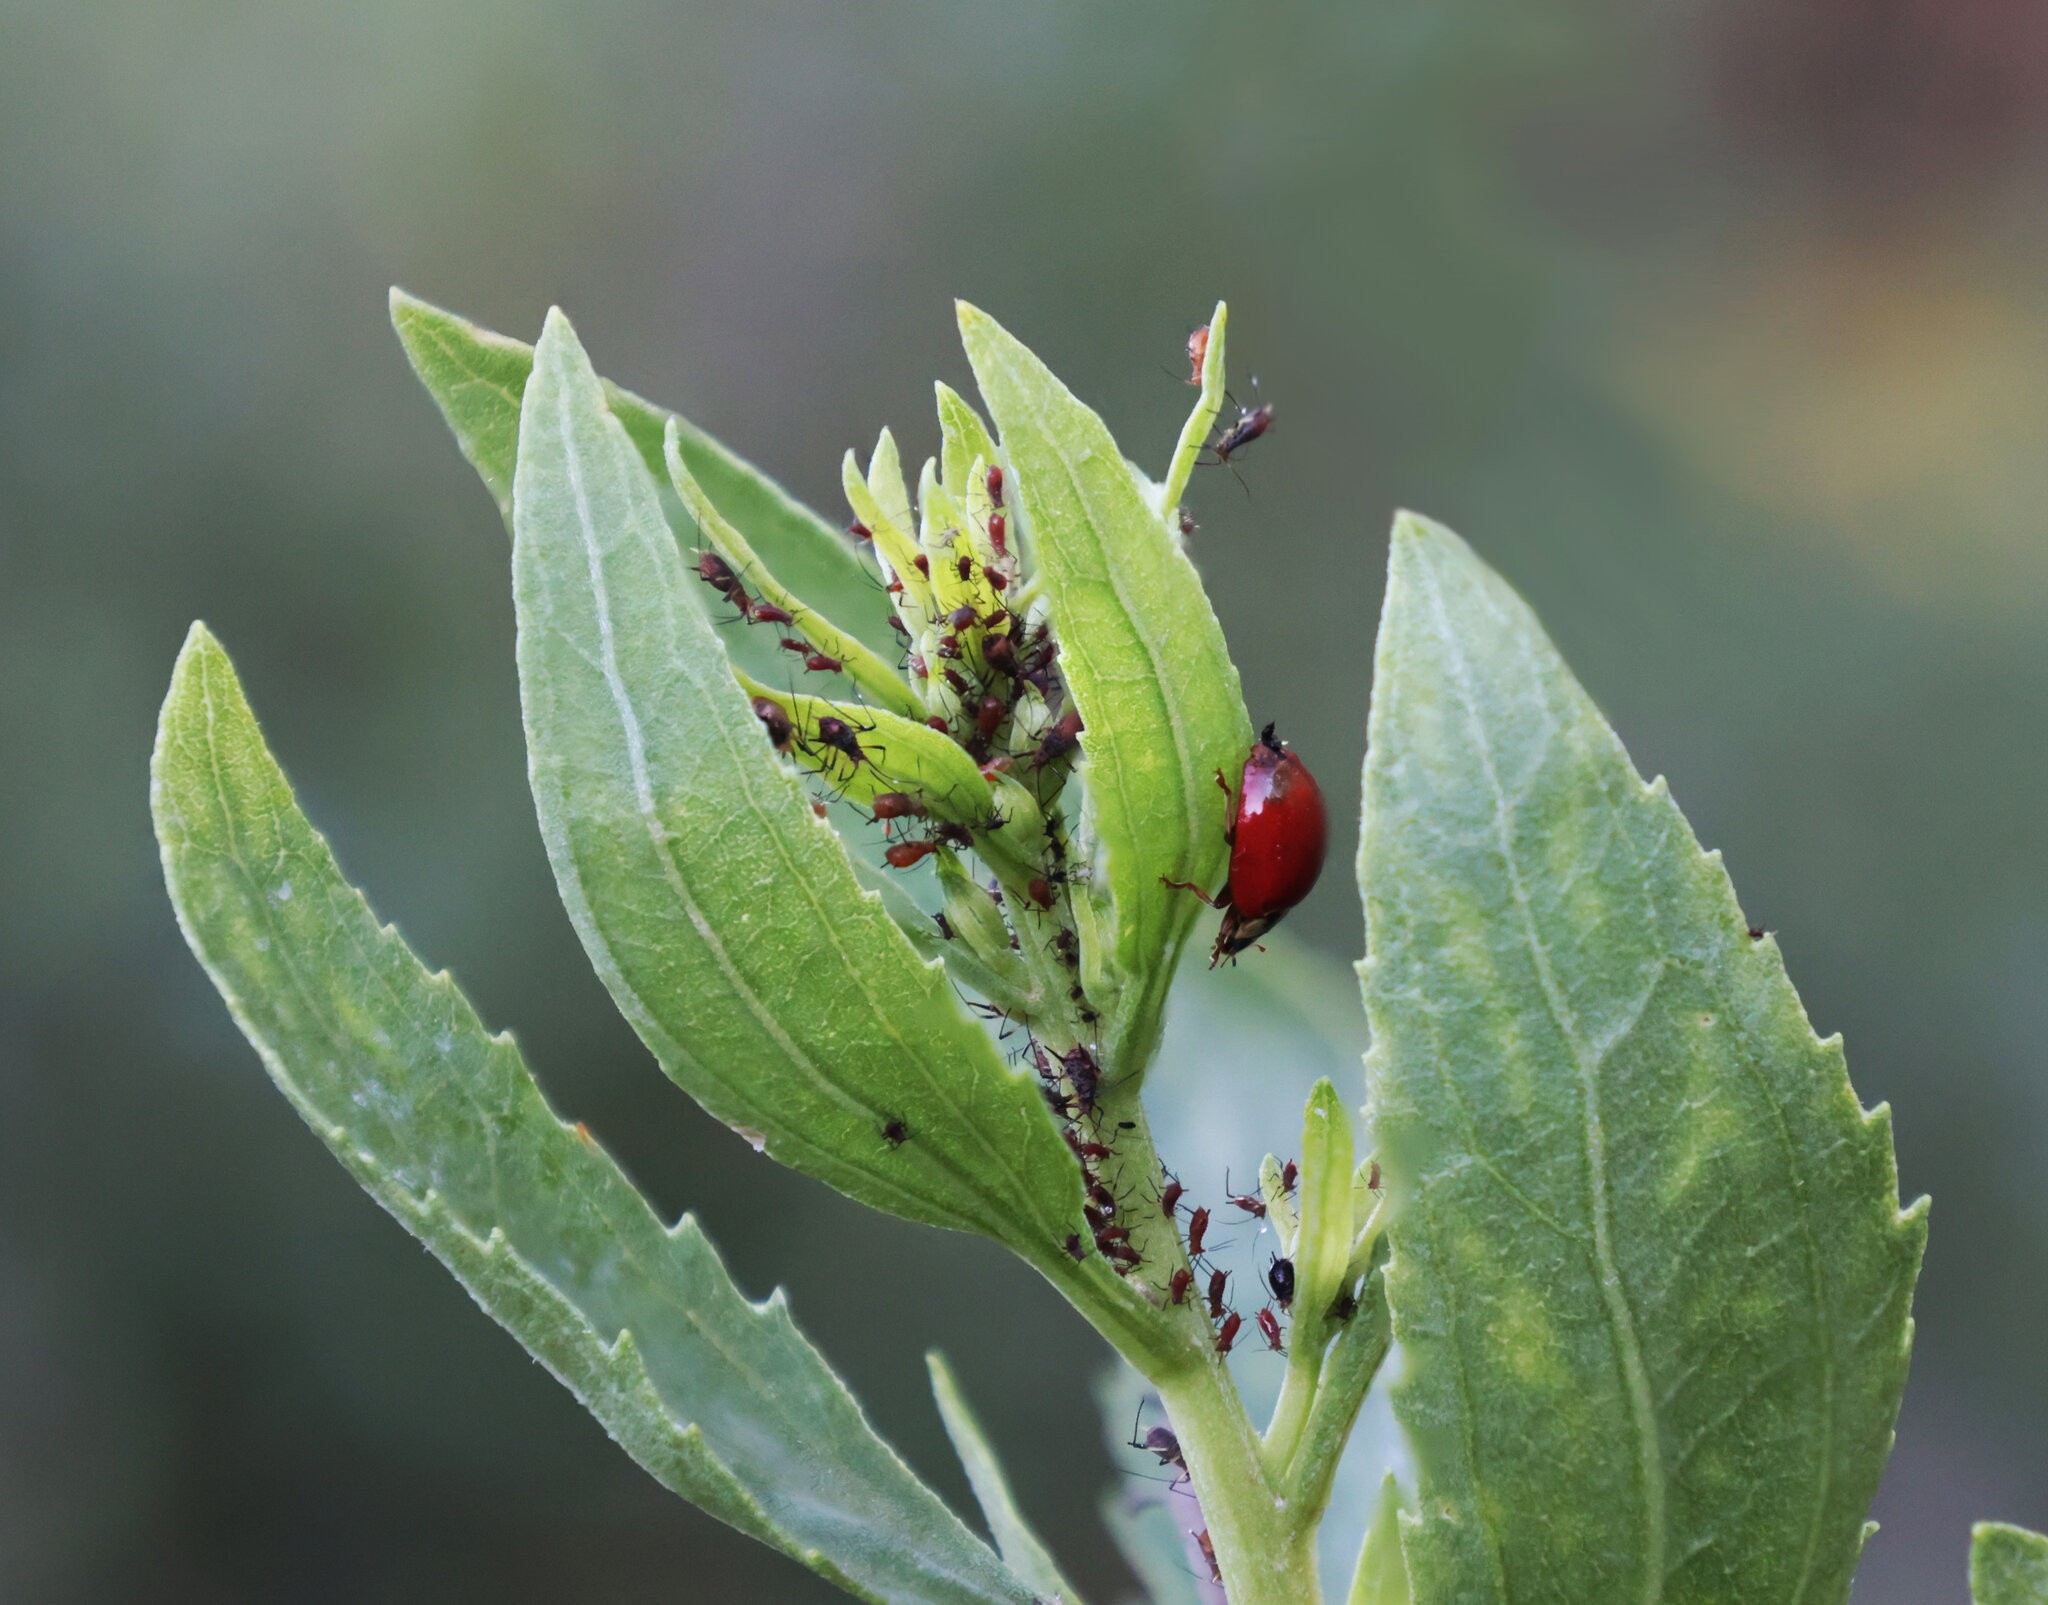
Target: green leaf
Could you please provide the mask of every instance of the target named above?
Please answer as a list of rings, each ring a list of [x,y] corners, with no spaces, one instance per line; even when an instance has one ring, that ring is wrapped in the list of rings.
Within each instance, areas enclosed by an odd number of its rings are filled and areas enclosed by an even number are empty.
[[[1158,514],[1177,532],[1177,512],[1193,470],[1225,399],[1225,351],[1227,327],[1227,306],[1219,301],[1209,324],[1199,394],[1179,438],[1164,481],[1158,489]]]
[[[1362,969],[1374,1045],[1368,1064],[1381,1156],[1397,1201],[1386,1290],[1409,1368],[1394,1403],[1418,1455],[1418,1520],[1405,1545],[1417,1597],[1429,1600],[1822,1601],[1846,1598],[1907,1370],[1910,1298],[1924,1239],[1923,1205],[1900,1212],[1887,1111],[1860,1109],[1837,1040],[1817,1041],[1770,940],[1753,941],[1717,855],[1702,852],[1661,781],[1646,785],[1523,601],[1450,532],[1408,515],[1397,522],[1376,666],[1360,863],[1370,954]]]
[[[1252,739],[1236,669],[1196,572],[1139,489],[1106,426],[1028,350],[984,313],[963,303],[957,311],[965,347],[1014,474],[1008,497],[1017,507],[1061,647],[1061,668],[1086,725],[1082,770],[1116,917],[1115,961],[1125,988],[1106,1025],[1111,1058],[1126,1075],[1142,1070],[1155,1044],[1158,1017],[1176,961],[1202,905],[1161,883],[1162,878],[1218,885],[1225,865],[1224,801],[1214,782],[1218,771],[1235,776]]]
[[[1081,1593],[1063,1578],[1054,1559],[1021,1513],[991,1444],[960,1391],[956,1379],[943,1356],[933,1350],[926,1355],[932,1387],[946,1429],[1004,1561],[1018,1577],[1042,1595],[1068,1605],[1080,1605]]]
[[[909,1218],[993,1236],[1062,1281],[1110,1276],[1103,1267],[1077,1268],[1060,1249],[1078,1218],[1078,1176],[1031,1079],[1004,1066],[983,1032],[957,1007],[942,967],[922,961],[874,896],[859,887],[838,836],[813,814],[799,779],[771,749],[710,625],[684,594],[692,581],[660,515],[652,479],[605,399],[567,320],[551,312],[526,395],[513,508],[520,673],[533,784],[542,830],[566,906],[601,978],[665,1070],[711,1111],[780,1160],[866,1202]]]
[[[1985,1522],[1973,1526],[1970,1562],[1970,1583],[1974,1605],[2048,1605],[2048,1537],[2013,1525]]]
[[[1399,1486],[1391,1472],[1383,1480],[1374,1516],[1362,1546],[1347,1605],[1413,1605],[1400,1547],[1399,1520],[1403,1506]]]
[[[847,537],[794,499],[769,477],[679,416],[608,383],[605,398],[659,483],[665,485],[664,434],[672,419],[679,432],[681,457],[707,494],[750,540],[764,562],[788,588],[826,608],[843,608],[845,618],[866,618],[872,585]],[[394,289],[390,293],[391,318],[413,368],[449,423],[464,457],[476,468],[510,526],[520,403],[533,364],[533,348]],[[893,635],[880,616],[852,629],[867,646],[893,656]]]
[[[431,974],[342,878],[327,845],[301,814],[219,645],[196,625],[180,657],[163,713],[153,767],[152,803],[168,886],[186,937],[281,1090],[360,1183],[444,1262],[477,1300],[581,1400],[630,1454],[669,1488],[869,1601],[1024,1602],[1033,1598],[869,1429],[852,1398],[790,1321],[781,1293],[758,1305],[743,1299],[691,1217],[669,1230],[582,1128],[565,1125],[546,1104],[509,1036],[489,1034],[445,973]]]

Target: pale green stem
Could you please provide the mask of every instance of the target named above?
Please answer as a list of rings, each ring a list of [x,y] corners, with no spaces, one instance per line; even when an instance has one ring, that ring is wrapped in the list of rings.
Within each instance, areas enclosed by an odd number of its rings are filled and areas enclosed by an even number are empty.
[[[1380,1271],[1377,1265],[1360,1290],[1358,1308],[1340,1330],[1322,1366],[1320,1382],[1296,1446],[1279,1479],[1287,1496],[1308,1521],[1317,1518],[1327,1503],[1338,1460],[1350,1436],[1365,1397],[1391,1345],[1391,1331]]]

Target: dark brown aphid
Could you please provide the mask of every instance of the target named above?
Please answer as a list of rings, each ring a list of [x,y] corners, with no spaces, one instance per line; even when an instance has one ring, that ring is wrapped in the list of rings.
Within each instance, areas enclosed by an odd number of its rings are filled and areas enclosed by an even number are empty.
[[[1008,714],[1008,706],[998,697],[990,695],[983,697],[977,706],[975,716],[978,733],[985,738],[993,737],[1000,728]]]
[[[961,645],[957,635],[949,634],[941,637],[935,649],[935,653],[940,659],[957,660],[961,654]]]
[[[856,765],[867,760],[867,755],[858,740],[853,727],[835,716],[825,715],[818,720],[816,734],[819,741],[846,757]]]
[[[1086,1047],[1078,1046],[1061,1057],[1061,1063],[1084,1113],[1091,1112],[1095,1106],[1100,1077],[1100,1069]]]
[[[869,806],[876,819],[887,820],[910,817],[926,817],[927,809],[922,800],[910,794],[898,792],[888,792],[877,795]]]
[[[1273,407],[1269,404],[1263,404],[1248,412],[1240,411],[1239,419],[1212,448],[1219,463],[1227,463],[1232,454],[1259,438],[1270,428],[1273,421]]]
[[[1231,1312],[1223,1321],[1217,1336],[1216,1353],[1228,1355],[1242,1325],[1242,1316],[1236,1312]]]
[[[1183,1184],[1176,1178],[1170,1179],[1162,1191],[1161,1200],[1162,1213],[1169,1219],[1175,1216],[1178,1204],[1185,1191]]]
[[[983,656],[992,671],[1015,678],[1017,674],[1018,662],[1015,644],[1012,638],[1006,634],[991,635],[983,642]]]
[[[745,594],[740,580],[722,557],[714,551],[705,550],[699,554],[696,568],[700,578],[730,600],[736,593]]]
[[[998,593],[1005,591],[1009,582],[1009,577],[999,569],[990,569],[985,572],[988,583]],[[991,521],[991,535],[999,534],[1002,521],[999,516]],[[998,543],[997,551],[1003,550]]]
[[[1750,940],[1754,942],[1762,940],[1767,932],[1762,928],[1749,928],[1747,933]]]
[[[1172,1467],[1185,1471],[1185,1461],[1176,1434],[1163,1424],[1147,1431],[1142,1440],[1138,1439],[1135,1422],[1133,1434],[1129,1442],[1131,1447],[1155,1455],[1161,1466]]]
[[[1284,1163],[1281,1169],[1281,1183],[1283,1191],[1291,1196],[1296,1189],[1299,1177],[1298,1163],[1291,1159]]]
[[[1257,1324],[1271,1351],[1276,1352],[1284,1352],[1281,1327],[1277,1318],[1270,1308],[1262,1308],[1257,1314]]]
[[[1174,1271],[1170,1283],[1170,1302],[1175,1305],[1183,1304],[1191,1287],[1193,1279],[1193,1271],[1185,1266]]]
[[[908,1139],[910,1134],[905,1122],[899,1118],[891,1118],[884,1126],[882,1134],[885,1140],[891,1148],[901,1147]]]
[[[1190,1256],[1200,1256],[1204,1250],[1204,1241],[1210,1218],[1210,1211],[1205,1207],[1197,1207],[1191,1215],[1187,1232],[1187,1245]]]
[[[1267,1282],[1275,1299],[1283,1309],[1290,1306],[1294,1296],[1296,1281],[1295,1267],[1291,1259],[1283,1256],[1274,1256],[1269,1263]]]
[[[1069,708],[1044,735],[1033,755],[1033,768],[1039,768],[1074,750],[1085,727],[1078,709]]]
[[[930,564],[928,555],[920,553],[913,559],[914,565],[921,575],[928,579],[930,574]]]
[[[1099,1244],[1099,1251],[1111,1262],[1121,1276],[1142,1264],[1142,1255],[1125,1243],[1112,1241]]]
[[[948,665],[942,671],[942,677],[956,695],[966,696],[970,689],[970,682],[956,669]]]
[[[1087,1251],[1080,1236],[1076,1234],[1070,1234],[1065,1240],[1063,1247],[1065,1252],[1077,1263],[1083,1261],[1087,1256]]]
[[[1357,1299],[1349,1289],[1341,1290],[1332,1303],[1328,1312],[1328,1319],[1339,1323],[1348,1322],[1357,1310]]]
[[[752,710],[765,729],[773,747],[779,752],[789,752],[795,741],[795,726],[780,704],[767,697],[754,697],[752,701]]]
[[[1121,1226],[1106,1226],[1096,1233],[1097,1246],[1107,1253],[1109,1244],[1128,1242],[1131,1234],[1129,1228]]]
[[[1212,1271],[1207,1284],[1206,1295],[1210,1319],[1220,1321],[1224,1314],[1224,1298],[1229,1273],[1221,1268]]]
[[[930,840],[898,842],[885,849],[885,860],[892,867],[899,869],[910,868],[938,850],[938,843]]]
[[[957,569],[959,578],[963,583],[971,580],[974,567],[974,560],[971,554],[963,553],[957,560]],[[966,609],[971,615],[972,609]]]
[[[942,939],[950,941],[956,939],[956,932],[949,919],[942,911],[932,916]]]
[[[1189,539],[1196,533],[1199,527],[1194,519],[1190,509],[1183,505],[1177,509],[1178,528],[1183,539]]]

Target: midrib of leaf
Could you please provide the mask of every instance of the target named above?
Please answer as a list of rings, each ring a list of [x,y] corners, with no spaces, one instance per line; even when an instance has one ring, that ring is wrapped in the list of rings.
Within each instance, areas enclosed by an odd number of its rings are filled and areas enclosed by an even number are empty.
[[[1636,1322],[1611,1244],[1611,1209],[1606,1172],[1605,1135],[1600,1112],[1598,1073],[1604,1058],[1635,1028],[1662,975],[1662,967],[1642,988],[1633,1007],[1607,1041],[1591,1052],[1554,972],[1548,947],[1541,937],[1527,893],[1511,826],[1515,806],[1498,775],[1459,634],[1449,619],[1435,572],[1429,574],[1431,599],[1459,687],[1462,709],[1478,761],[1492,791],[1496,835],[1524,938],[1537,971],[1552,1020],[1571,1048],[1582,1092],[1582,1126],[1593,1240],[1591,1245],[1609,1324],[1624,1373],[1635,1433],[1646,1543],[1642,1598],[1646,1605],[1656,1605],[1663,1593],[1665,1534],[1662,1450],[1653,1401]]]

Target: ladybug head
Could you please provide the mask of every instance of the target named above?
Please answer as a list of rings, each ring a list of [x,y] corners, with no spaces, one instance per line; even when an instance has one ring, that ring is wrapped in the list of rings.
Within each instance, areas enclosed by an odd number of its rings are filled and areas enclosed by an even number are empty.
[[[1262,730],[1259,740],[1260,744],[1277,755],[1285,752],[1284,744],[1277,738],[1275,724],[1269,722]]]

